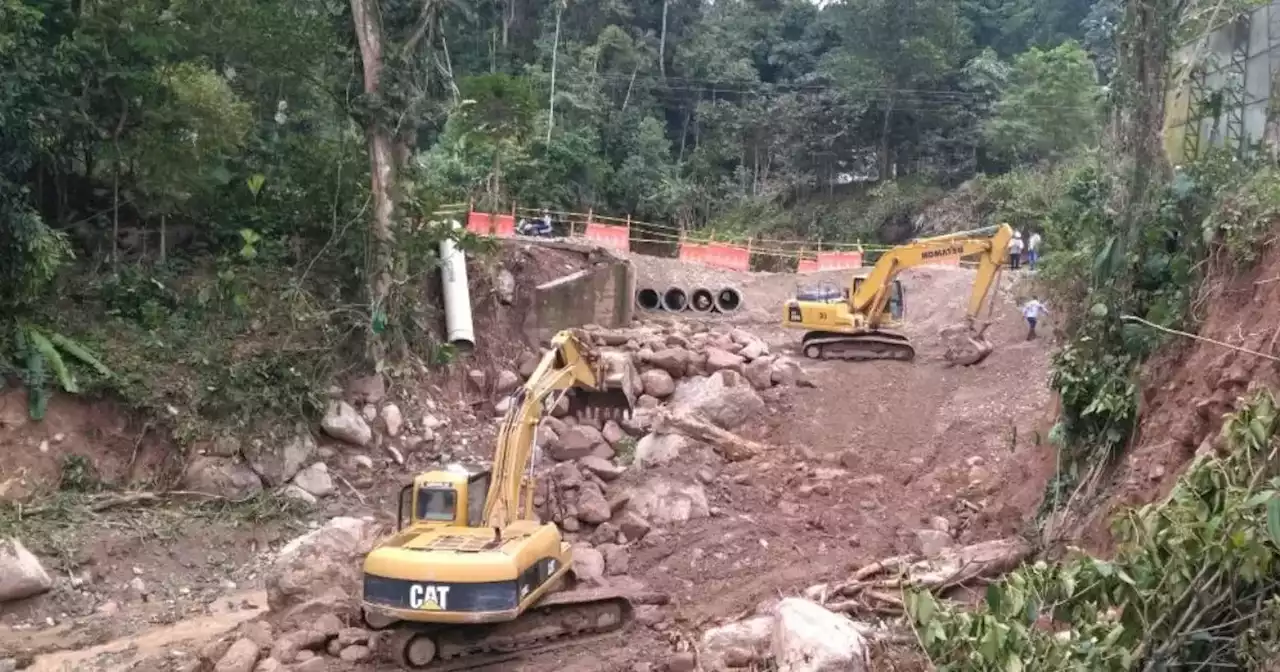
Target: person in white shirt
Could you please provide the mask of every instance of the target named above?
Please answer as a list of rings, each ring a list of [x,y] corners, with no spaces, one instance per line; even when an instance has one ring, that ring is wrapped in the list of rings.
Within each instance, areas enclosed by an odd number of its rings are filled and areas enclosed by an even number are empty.
[[[1029,327],[1028,335],[1026,340],[1030,341],[1036,339],[1036,328],[1038,320],[1041,314],[1046,314],[1050,311],[1039,301],[1034,294],[1031,298],[1022,308],[1022,313]]]
[[[1011,269],[1016,270],[1020,268],[1021,264],[1021,257],[1023,249],[1023,241],[1019,232],[1015,231],[1013,237],[1009,242],[1009,263]]]
[[[1027,255],[1029,266],[1034,272],[1039,256],[1039,249],[1041,242],[1041,235],[1037,232],[1032,232],[1027,243]]]

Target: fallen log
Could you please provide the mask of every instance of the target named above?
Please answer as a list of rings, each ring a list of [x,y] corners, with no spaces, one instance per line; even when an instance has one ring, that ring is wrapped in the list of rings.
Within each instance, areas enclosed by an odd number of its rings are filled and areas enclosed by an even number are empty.
[[[1031,553],[1031,546],[1022,538],[1008,538],[948,549],[936,557],[922,560],[917,556],[896,556],[872,563],[856,571],[849,581],[837,587],[831,594],[847,597],[864,595],[881,602],[888,602],[882,598],[890,596],[875,591],[911,588],[939,591],[1008,573],[1024,562]]]
[[[659,434],[678,434],[710,444],[722,457],[731,462],[747,460],[767,450],[767,446],[744,438],[738,435],[718,427],[687,412],[678,412],[665,410],[655,414],[652,425],[653,431]]]

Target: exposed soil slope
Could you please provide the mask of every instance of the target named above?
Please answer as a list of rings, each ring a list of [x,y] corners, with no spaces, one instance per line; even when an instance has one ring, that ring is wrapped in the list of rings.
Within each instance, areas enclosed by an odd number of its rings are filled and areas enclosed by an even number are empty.
[[[1163,352],[1144,367],[1143,392],[1140,427],[1132,448],[1116,472],[1106,501],[1086,523],[1086,543],[1091,551],[1106,554],[1112,545],[1108,521],[1120,508],[1153,502],[1170,492],[1184,468],[1197,452],[1219,449],[1217,438],[1225,415],[1232,410],[1237,399],[1256,386],[1275,388],[1280,381],[1280,362],[1201,340],[1172,335]],[[1280,246],[1269,245],[1259,262],[1246,272],[1211,282],[1199,304],[1202,319],[1198,336],[1272,357],[1280,356]]]

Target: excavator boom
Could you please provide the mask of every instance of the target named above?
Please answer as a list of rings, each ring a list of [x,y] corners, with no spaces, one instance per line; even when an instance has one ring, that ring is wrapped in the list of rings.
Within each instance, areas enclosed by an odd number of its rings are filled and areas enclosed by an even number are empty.
[[[536,430],[547,408],[546,403],[553,394],[567,394],[571,414],[626,415],[634,408],[636,375],[628,353],[606,351],[594,352],[585,347],[586,339],[566,329],[557,334],[527,382],[515,391],[511,404],[500,429],[493,464],[493,482],[484,504],[483,517],[498,534],[516,517],[532,518],[533,512],[526,509],[533,490],[525,475],[531,459]]]

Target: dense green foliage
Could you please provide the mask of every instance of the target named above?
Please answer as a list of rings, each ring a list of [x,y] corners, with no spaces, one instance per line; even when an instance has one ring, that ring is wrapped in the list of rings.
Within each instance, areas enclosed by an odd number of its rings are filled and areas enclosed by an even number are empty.
[[[53,382],[69,390],[107,385],[167,419],[218,415],[241,424],[256,407],[308,408],[337,351],[383,364],[386,354],[431,360],[438,306],[419,280],[434,268],[434,242],[448,232],[420,224],[445,201],[621,214],[741,237],[763,233],[843,240],[909,235],[920,208],[979,171],[1001,171],[1089,144],[1099,87],[1075,40],[1087,39],[1093,2],[1034,0],[847,0],[819,5],[802,0],[644,0],[638,3],[393,0],[300,2],[0,0],[0,376],[22,378],[34,387],[33,410],[42,409]],[[369,167],[374,136],[385,138],[393,154],[389,209],[380,210]],[[356,7],[369,7],[384,54],[372,71],[360,46]],[[190,384],[163,384],[154,377],[163,370],[188,372]],[[283,348],[256,348],[259,339],[282,339]]]

